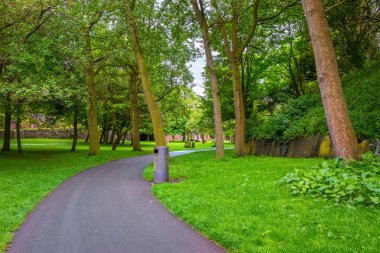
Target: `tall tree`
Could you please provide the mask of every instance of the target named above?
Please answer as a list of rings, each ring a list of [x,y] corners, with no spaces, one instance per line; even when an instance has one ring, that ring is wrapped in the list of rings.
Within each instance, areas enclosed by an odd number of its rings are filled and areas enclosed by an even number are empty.
[[[37,4],[30,2],[14,2],[2,1],[0,4],[0,44],[2,44],[0,51],[0,87],[4,96],[5,121],[4,134],[3,151],[10,151],[11,126],[12,114],[12,95],[15,91],[12,86],[14,82],[18,81],[22,78],[18,74],[19,69],[15,65],[19,57],[22,57],[24,50],[27,45],[30,38],[40,30],[53,14],[54,5],[46,1],[42,0]],[[14,65],[11,67],[6,65]]]
[[[216,74],[214,61],[213,59],[210,38],[209,31],[209,27],[208,23],[206,19],[204,8],[202,0],[190,0],[194,10],[195,15],[198,21],[202,34],[203,44],[204,50],[206,57],[207,66],[209,71],[211,84],[211,91],[213,103],[214,125],[215,131],[216,153],[216,158],[220,159],[224,157],[224,137],[222,125],[222,121],[221,108],[220,104],[218,83]]]
[[[239,32],[239,13],[240,7],[237,1],[231,1],[231,7],[232,14],[230,17],[231,27],[231,32],[229,36],[226,26],[226,21],[222,14],[216,1],[212,1],[214,8],[217,10],[220,21],[220,25],[225,52],[229,61],[232,76],[235,119],[235,153],[242,156],[245,155],[245,129],[246,123],[245,110],[243,98],[243,91],[241,81],[241,74],[240,70],[241,64],[241,58],[244,51],[254,35],[258,21],[257,17],[259,0],[255,0],[252,6],[252,22],[250,25],[250,29],[243,41],[240,40],[239,35],[242,36]]]
[[[94,63],[92,46],[91,41],[91,30],[94,24],[100,19],[100,14],[87,26],[83,28],[83,35],[85,42],[85,56],[86,60],[85,67],[85,78],[87,87],[88,97],[87,107],[88,121],[89,147],[88,156],[97,156],[100,152],[99,135],[97,117],[97,103],[96,96],[95,81],[96,73],[94,69]]]
[[[329,28],[322,1],[320,0],[302,0],[303,9],[307,20],[314,53],[320,89],[327,122],[333,145],[336,155],[347,161],[354,160],[359,158],[359,150],[357,141],[348,112],[347,106],[345,100],[342,87],[332,39]]]
[[[146,103],[147,103],[149,112],[150,113],[153,129],[156,145],[161,146],[166,146],[165,134],[159,108],[154,94],[152,88],[148,70],[146,63],[144,54],[143,50],[140,45],[139,41],[139,37],[137,25],[134,17],[132,12],[133,10],[133,5],[131,0],[126,0],[127,7],[126,10],[127,20],[129,27],[129,34],[131,39],[132,47],[136,61],[138,66]]]
[[[98,80],[97,77],[103,66],[105,60],[111,53],[108,45],[120,36],[116,36],[115,27],[111,26],[114,21],[114,14],[118,8],[117,3],[106,1],[65,1],[62,9],[59,15],[62,26],[68,37],[65,42],[65,49],[67,50],[68,58],[72,60],[77,59],[80,63],[79,65],[84,77],[87,90],[87,119],[89,138],[89,156],[97,156],[100,152],[97,105],[97,96],[96,85]]]
[[[5,95],[4,108],[5,108],[4,127],[4,138],[3,144],[2,151],[10,151],[11,128],[11,119],[12,115],[11,100],[11,96],[9,92]]]
[[[297,2],[280,1],[282,2],[272,1],[269,6],[274,3],[276,6],[269,9],[259,8],[259,0],[249,1],[219,1],[211,0],[212,4],[217,13],[223,42],[224,49],[228,59],[232,76],[233,91],[235,120],[235,153],[242,156],[245,155],[245,147],[246,115],[241,74],[242,56],[254,37],[257,29],[259,25],[272,20],[280,16],[284,11],[293,6]],[[263,13],[259,16],[259,9],[263,9]]]

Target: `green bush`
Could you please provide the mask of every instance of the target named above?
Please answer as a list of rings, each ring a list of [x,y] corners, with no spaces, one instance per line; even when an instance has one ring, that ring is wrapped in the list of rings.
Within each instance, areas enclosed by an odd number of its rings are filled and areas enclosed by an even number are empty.
[[[328,133],[327,125],[321,100],[320,94],[309,94],[295,99],[291,99],[285,104],[280,106],[273,116],[271,116],[252,129],[248,129],[247,134],[251,137],[262,140],[274,140],[280,142],[284,142],[289,141],[299,136],[304,136],[315,135],[319,133],[324,134]],[[362,69],[345,76],[342,80],[345,95],[354,129],[358,138],[367,138],[374,140],[380,137],[380,58]]]
[[[327,129],[325,117],[320,96],[319,94],[309,94],[296,99],[289,100],[286,105],[284,105],[278,113],[269,118],[250,132],[252,137],[262,140],[274,140],[280,142],[291,140],[299,136],[315,135],[319,132],[323,133],[327,133]]]
[[[321,164],[305,170],[298,169],[293,173],[288,173],[280,182],[288,184],[290,192],[295,195],[310,195],[331,200],[338,204],[343,204],[354,205],[359,204],[369,206],[380,206],[380,158],[371,153],[363,154],[362,160],[346,164],[339,157],[333,161],[325,161]]]
[[[380,137],[380,70],[380,57],[377,61],[373,61],[364,68],[344,77],[342,82],[349,109],[350,116],[355,130],[358,137],[363,138],[375,139]]]

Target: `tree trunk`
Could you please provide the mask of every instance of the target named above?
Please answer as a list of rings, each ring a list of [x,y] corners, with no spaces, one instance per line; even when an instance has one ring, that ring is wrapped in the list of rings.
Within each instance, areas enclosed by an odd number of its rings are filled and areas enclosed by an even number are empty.
[[[113,144],[116,130],[114,129],[116,128],[112,128],[111,136],[109,142],[106,144]]]
[[[109,141],[109,134],[110,128],[108,127],[106,127],[104,139],[103,143],[107,144]]]
[[[162,121],[159,108],[156,102],[156,99],[153,93],[148,71],[145,60],[142,48],[140,47],[138,33],[137,25],[133,16],[131,8],[131,0],[126,0],[127,6],[127,18],[129,26],[129,30],[131,38],[133,52],[139,69],[140,74],[146,102],[148,107],[149,112],[151,117],[155,140],[157,146],[166,146],[165,135]]]
[[[112,124],[111,131],[112,131],[110,140],[109,141],[107,144],[112,144],[113,146],[115,135],[118,134],[117,123],[116,118],[116,114],[114,111],[112,114]]]
[[[128,132],[126,131],[123,136],[122,146],[123,145],[124,145]]]
[[[91,156],[95,156],[99,154],[100,152],[99,136],[97,120],[96,96],[95,92],[94,76],[92,72],[87,72],[86,70],[86,81],[88,88],[88,110],[87,112],[88,116],[88,120],[89,142],[89,151],[88,155]]]
[[[357,140],[352,125],[345,100],[338,69],[333,43],[323,5],[321,0],[302,0],[302,4],[309,28],[310,36],[312,42],[315,59],[319,84],[328,127],[336,155],[342,158],[346,161],[351,160],[355,160],[359,158],[359,149]]]
[[[90,32],[87,28],[84,33],[85,41],[85,45],[86,57],[87,63],[85,69],[85,77],[87,88],[88,93],[87,110],[88,121],[89,143],[89,149],[88,156],[97,156],[100,152],[99,135],[97,119],[97,103],[95,85],[95,79],[94,64],[93,60],[91,40],[90,36]]]
[[[240,65],[237,58],[231,65],[233,81],[233,93],[234,101],[235,123],[235,138],[234,142],[235,146],[235,153],[240,156],[245,156],[245,127],[246,123],[243,96],[241,83],[240,72]]]
[[[246,38],[241,42],[239,34],[239,19],[238,14],[239,10],[239,6],[236,1],[231,1],[232,16],[231,21],[231,33],[230,40],[225,25],[222,21],[221,26],[220,25],[223,39],[223,43],[230,65],[233,82],[233,95],[234,101],[235,123],[235,153],[240,156],[245,156],[245,127],[246,123],[244,103],[243,89],[241,81],[241,70],[240,72],[242,55],[253,36],[257,25],[257,10],[259,1],[257,0],[253,4],[252,9],[253,13],[253,17],[250,29]],[[214,8],[218,9],[216,1],[213,1]],[[218,15],[223,19],[221,14]]]
[[[200,136],[202,143],[203,145],[206,141],[205,140],[205,134],[203,133],[201,133]]]
[[[24,151],[22,151],[21,134],[21,130],[20,132],[21,126],[21,119],[20,115],[17,115],[16,126],[17,143],[18,153],[22,153]]]
[[[117,145],[119,145],[121,139],[123,135],[122,136],[122,131],[118,131],[116,135],[116,139],[115,140],[112,144],[112,150],[115,151],[117,147]]]
[[[235,153],[240,156],[245,156],[245,123],[246,121],[242,86],[241,81],[241,73],[240,69],[241,65],[241,55],[239,45],[238,17],[236,15],[237,10],[234,10],[237,8],[237,4],[233,2],[232,7],[234,9],[233,14],[232,22],[231,39],[231,43],[232,49],[229,54],[230,55],[229,60],[230,63],[233,82],[234,111],[235,113]]]
[[[100,136],[100,141],[99,141],[101,144],[104,143],[105,135],[106,128],[104,127],[102,127],[101,138]]]
[[[11,119],[12,115],[11,106],[11,98],[9,92],[6,96],[5,100],[5,104],[4,109],[5,110],[4,115],[4,129],[3,144],[2,151],[10,151],[11,133]]]
[[[230,141],[233,145],[234,143],[235,139],[234,135],[230,135]]]
[[[131,88],[131,103],[132,109],[131,107],[132,118],[131,116],[132,124],[132,139],[133,151],[141,151],[140,135],[139,128],[139,122],[138,101],[138,88],[137,77],[138,73],[134,68],[131,73],[130,90]]]
[[[199,6],[197,0],[191,0],[196,17],[200,26],[202,32],[203,44],[206,57],[206,60],[211,79],[211,91],[213,103],[214,125],[215,131],[216,153],[216,158],[221,160],[224,156],[224,138],[222,124],[222,119],[220,101],[218,93],[219,92],[214,62],[212,55],[211,45],[209,37],[209,29],[203,10],[202,1]]]
[[[76,147],[78,138],[78,108],[76,108],[74,109],[74,113],[73,130],[73,138],[72,143],[71,152],[75,152],[76,151]]]

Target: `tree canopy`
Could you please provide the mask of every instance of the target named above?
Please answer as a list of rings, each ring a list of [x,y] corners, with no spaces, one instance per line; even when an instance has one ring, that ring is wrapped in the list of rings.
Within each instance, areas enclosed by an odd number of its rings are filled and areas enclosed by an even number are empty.
[[[17,121],[21,128],[28,128],[36,115],[43,115],[47,120],[46,127],[61,127],[85,129],[89,133],[90,155],[99,155],[99,142],[113,143],[114,149],[129,132],[133,136],[134,148],[139,151],[139,133],[153,134],[158,145],[166,145],[165,135],[184,135],[191,139],[195,135],[209,135],[215,138],[218,151],[223,149],[222,143],[227,137],[235,142],[235,153],[245,155],[245,142],[251,138],[286,142],[300,136],[331,133],[330,120],[324,116],[326,111],[321,75],[313,29],[319,28],[322,21],[316,21],[318,26],[311,26],[311,20],[303,18],[309,7],[314,9],[321,0],[299,1],[255,0],[249,1],[179,0],[82,1],[68,0],[8,1],[0,2],[0,84],[1,104],[0,111],[1,125],[4,129],[4,151],[10,149],[9,141],[12,121]],[[357,137],[376,141],[380,136],[379,89],[380,5],[377,0],[343,1],[328,0],[323,2],[323,13],[328,24],[328,32],[334,45],[337,64],[337,74],[341,76],[350,118]],[[192,89],[194,80],[187,65],[198,58],[204,59],[203,77],[205,92],[203,96],[196,95]],[[224,157],[220,151],[217,156]]]

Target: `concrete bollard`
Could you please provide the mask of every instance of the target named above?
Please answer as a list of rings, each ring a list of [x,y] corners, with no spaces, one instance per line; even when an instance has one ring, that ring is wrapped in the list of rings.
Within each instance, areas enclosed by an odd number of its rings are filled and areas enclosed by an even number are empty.
[[[162,183],[168,181],[169,179],[168,161],[169,155],[169,148],[166,146],[156,146],[154,149],[154,183]]]

